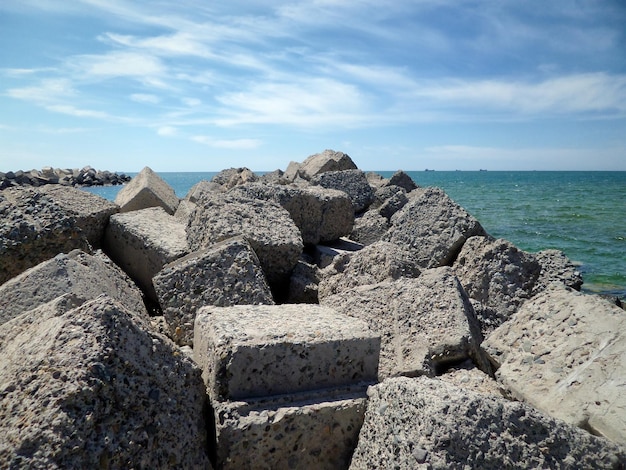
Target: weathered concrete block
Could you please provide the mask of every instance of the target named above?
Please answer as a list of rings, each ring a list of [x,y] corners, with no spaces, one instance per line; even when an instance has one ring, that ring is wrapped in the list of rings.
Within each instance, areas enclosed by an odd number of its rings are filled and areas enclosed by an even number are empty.
[[[131,311],[144,316],[148,315],[138,288],[116,265],[104,256],[92,256],[79,250],[75,250],[67,254],[61,254],[30,269],[0,286],[0,325],[26,311],[31,310],[64,294],[72,293],[86,299],[93,299],[104,293],[115,299]]]
[[[354,213],[364,212],[375,199],[374,191],[368,182],[364,172],[357,169],[350,170],[323,172],[311,178],[311,184],[320,186],[329,189],[341,190],[347,194],[352,202]]]
[[[392,378],[368,389],[369,398],[364,422],[350,468],[354,470],[378,468],[483,469],[522,468],[576,468],[617,469],[626,461],[626,451],[616,445],[552,418],[543,415],[528,405],[491,396],[462,390],[440,380],[422,377],[418,378]]]
[[[179,200],[174,191],[162,178],[148,167],[144,167],[134,178],[118,192],[115,201],[120,207],[120,212],[129,212],[154,207],[162,207],[168,214],[173,215],[179,203]]]
[[[492,333],[483,343],[483,347],[493,362],[499,367],[495,376],[512,395],[555,417],[584,428],[621,444],[626,445],[626,323],[626,312],[598,296],[582,294],[557,284],[526,302],[515,315]]]
[[[561,282],[566,286],[576,290],[580,290],[583,284],[583,279],[577,265],[566,256],[562,251],[553,249],[539,251],[533,255],[541,267],[541,272],[534,289],[534,293],[540,292],[554,282]]]
[[[4,189],[0,194],[0,285],[27,269],[55,256],[59,253],[68,252],[74,249],[91,250],[86,236],[78,226],[74,216],[54,202],[52,198],[39,190],[17,187]]]
[[[258,180],[258,176],[247,168],[243,167],[241,168],[230,168],[221,171],[211,179],[211,183],[215,183],[220,185],[225,189],[229,189],[239,185],[254,182]]]
[[[391,176],[386,184],[388,186],[398,186],[404,189],[408,193],[419,187],[417,185],[409,175],[402,170],[398,170]]]
[[[320,244],[315,246],[314,257],[318,266],[323,269],[333,263],[336,258],[342,255],[356,252],[362,249],[364,245],[345,238],[342,238],[327,244]]]
[[[240,195],[247,198],[273,201],[288,211],[291,218],[300,231],[304,244],[315,244],[335,240],[350,233],[354,222],[354,210],[351,202],[347,195],[342,191],[313,186],[300,187],[291,185],[263,184],[246,184],[233,189],[230,193]]]
[[[160,206],[126,213],[116,214],[112,216],[105,232],[104,244],[103,249],[139,286],[149,299],[156,302],[158,301],[151,279],[167,264],[185,255],[190,251],[186,239],[185,226],[173,216],[167,214]]]
[[[214,413],[216,417],[217,464],[219,468],[240,470],[264,468],[271,469],[288,469],[292,468],[337,470],[348,468],[353,451],[356,446],[365,411],[366,399],[364,387],[359,387],[355,391],[345,390],[307,394],[301,394],[242,402],[214,402]]]
[[[387,232],[389,228],[389,224],[387,219],[380,215],[379,211],[375,210],[370,210],[355,218],[354,226],[349,238],[364,245],[369,245],[381,240]]]
[[[394,280],[402,277],[417,278],[421,271],[414,259],[411,252],[397,245],[387,242],[377,242],[357,251],[343,253],[335,257],[332,262],[322,273],[322,279],[319,284],[318,293],[318,299],[344,291],[348,292],[352,288],[359,285],[375,284],[387,280]]]
[[[390,230],[384,235],[383,240],[405,246],[413,250],[420,266],[426,268],[430,268],[452,264],[467,239],[473,236],[482,235],[487,235],[478,221],[452,200],[440,188],[418,188],[411,193],[415,193],[404,207],[392,216]]]
[[[381,335],[381,347],[379,371],[379,379],[395,375],[433,375],[446,366],[470,358],[481,368],[488,370],[489,366],[479,348],[482,337],[467,295],[450,268],[425,269],[418,278],[408,278],[355,287],[320,299],[321,304],[332,308],[341,313],[366,321],[371,329]]]
[[[541,266],[531,254],[522,251],[506,240],[500,239],[494,240],[489,237],[471,237],[465,244],[453,266],[455,272],[470,297],[482,304],[476,311],[484,335],[488,334],[513,315],[524,301],[530,298],[541,271]]]
[[[234,236],[243,236],[255,251],[270,285],[286,281],[298,260],[303,248],[300,232],[286,210],[273,202],[245,197],[236,194],[226,193],[208,192],[202,194],[197,202],[198,206],[189,221],[187,228],[187,237],[192,250],[197,251]]]
[[[298,174],[307,180],[319,174],[330,171],[340,171],[354,169],[358,168],[347,154],[327,149],[324,152],[312,155],[307,158],[303,161],[298,169]]]
[[[320,271],[317,265],[313,263],[311,259],[300,259],[297,264],[292,273],[289,284],[289,289],[286,303],[296,304],[301,303],[318,304],[318,287],[320,280]]]
[[[46,185],[41,188],[41,191],[50,197],[54,203],[58,205],[71,216],[75,219],[76,226],[80,228],[83,234],[87,239],[93,248],[97,249],[101,247],[104,231],[110,216],[119,211],[119,207],[115,204],[97,195],[81,190],[75,188],[52,185]]]
[[[308,304],[291,305],[285,304],[273,306],[204,307],[197,312],[194,330],[194,358],[202,369],[209,395],[214,399],[224,400],[266,396],[335,387],[362,381],[376,380],[380,342],[379,336],[368,329],[365,322],[339,314],[328,308]]]
[[[143,320],[105,295],[76,307],[70,301],[56,300],[21,315],[0,327],[0,385],[0,468],[211,468],[207,456],[206,424],[203,419],[206,394],[199,370],[166,338],[150,331]]]
[[[263,274],[258,258],[246,240],[239,236],[216,244],[207,249],[189,254],[166,265],[153,277],[153,284],[169,329],[168,335],[179,345],[193,345],[193,324],[198,308],[210,305],[223,307],[246,304],[274,304],[271,292]]]

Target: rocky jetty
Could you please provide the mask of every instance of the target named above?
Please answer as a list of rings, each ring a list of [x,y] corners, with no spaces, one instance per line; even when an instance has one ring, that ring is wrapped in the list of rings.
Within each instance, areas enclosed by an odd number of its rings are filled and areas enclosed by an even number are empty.
[[[31,170],[20,170],[16,171],[0,172],[0,190],[3,189],[16,186],[29,186],[38,187],[48,185],[77,186],[98,186],[119,185],[127,183],[132,178],[122,173],[97,170],[89,166],[79,169],[63,169],[59,168],[45,167],[40,170],[35,169]]]
[[[180,201],[164,180],[146,166],[113,203],[71,187],[79,182],[23,188],[13,173],[0,198],[0,468],[313,468],[318,469],[413,468],[626,468],[626,312],[603,298],[579,292],[583,280],[572,262],[556,250],[528,254],[506,240],[493,239],[474,217],[437,188],[420,188],[401,170],[388,179],[361,171],[347,154],[328,150],[259,177],[246,168],[228,168],[211,180],[198,183]]]

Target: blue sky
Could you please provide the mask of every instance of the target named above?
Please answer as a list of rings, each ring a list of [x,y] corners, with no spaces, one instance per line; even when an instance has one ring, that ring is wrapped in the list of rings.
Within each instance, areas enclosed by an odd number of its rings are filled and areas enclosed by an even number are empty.
[[[136,171],[147,165],[157,171],[214,171],[242,165],[257,171],[279,169],[328,148],[344,151],[364,170],[478,170],[626,170],[626,5],[623,1],[529,0],[525,1],[403,0],[384,2],[371,0],[249,1],[209,2],[194,0],[164,1],[118,0],[6,0],[0,3],[0,171],[37,168],[45,166]]]

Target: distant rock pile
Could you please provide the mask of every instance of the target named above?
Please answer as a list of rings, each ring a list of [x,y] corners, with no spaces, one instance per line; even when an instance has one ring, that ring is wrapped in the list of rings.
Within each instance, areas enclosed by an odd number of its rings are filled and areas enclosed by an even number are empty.
[[[0,194],[0,468],[304,468],[327,469],[410,468],[580,468],[623,469],[626,458],[626,312],[598,296],[580,293],[582,278],[569,259],[555,249],[528,254],[507,241],[492,238],[475,218],[437,188],[420,188],[401,170],[388,179],[359,170],[347,154],[328,150],[260,177],[246,168],[232,168],[194,186],[182,200],[167,183],[147,167],[122,190],[114,203],[68,186],[7,187]]]
[[[32,186],[37,187],[52,184],[58,184],[64,186],[96,186],[119,185],[126,183],[131,180],[131,177],[113,172],[96,170],[88,166],[81,169],[65,169],[45,167],[40,170],[18,171],[0,172],[0,190],[15,186]]]

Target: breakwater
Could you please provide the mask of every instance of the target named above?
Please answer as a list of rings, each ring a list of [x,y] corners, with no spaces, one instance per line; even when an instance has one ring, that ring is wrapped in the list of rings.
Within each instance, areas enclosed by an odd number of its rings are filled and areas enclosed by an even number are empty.
[[[0,189],[16,186],[32,186],[37,187],[50,184],[59,184],[65,186],[101,186],[120,185],[130,181],[131,177],[121,173],[97,170],[89,166],[78,169],[63,169],[59,168],[45,167],[40,170],[35,169],[26,171],[22,170],[5,172],[0,172]]]

